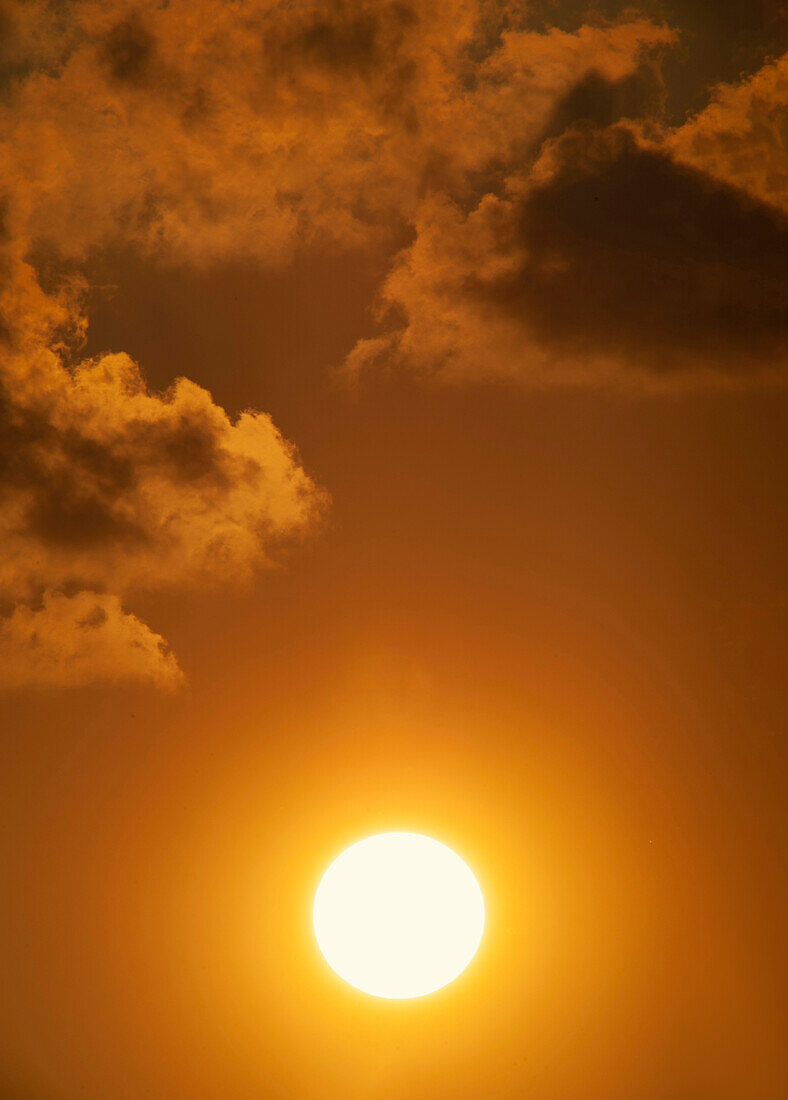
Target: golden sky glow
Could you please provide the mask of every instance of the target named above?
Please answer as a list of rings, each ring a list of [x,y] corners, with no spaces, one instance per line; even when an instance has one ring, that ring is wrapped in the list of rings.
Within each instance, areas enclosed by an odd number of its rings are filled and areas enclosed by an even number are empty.
[[[782,3],[736,1],[424,0],[0,0],[0,1095],[3,1100],[493,1100],[784,1100],[786,1083],[784,999],[777,979],[784,920],[786,543],[785,383],[788,348],[788,35]],[[337,976],[322,954],[313,922],[317,885],[339,853],[377,834],[415,834],[440,841],[466,863],[483,893],[484,933],[462,974],[429,997],[369,996]]]

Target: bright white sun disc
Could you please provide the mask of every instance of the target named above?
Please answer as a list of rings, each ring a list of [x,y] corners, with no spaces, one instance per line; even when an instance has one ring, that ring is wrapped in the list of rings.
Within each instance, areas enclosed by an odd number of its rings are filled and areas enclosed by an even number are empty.
[[[425,835],[405,832],[389,832],[369,837],[350,846],[335,859],[322,878],[315,897],[313,916],[316,939],[328,963],[345,981],[364,992],[384,998],[410,998],[432,993],[457,977],[474,957],[484,928],[484,903],[479,885],[467,864],[447,846]]]

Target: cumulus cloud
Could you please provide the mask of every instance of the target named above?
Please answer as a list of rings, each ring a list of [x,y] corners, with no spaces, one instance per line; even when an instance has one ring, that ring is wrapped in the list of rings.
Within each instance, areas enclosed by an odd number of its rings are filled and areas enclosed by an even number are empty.
[[[0,251],[0,603],[8,613],[0,622],[0,686],[81,684],[94,680],[138,680],[163,688],[177,687],[182,677],[176,661],[157,634],[121,607],[120,599],[135,591],[235,585],[249,581],[286,543],[310,530],[327,499],[302,468],[295,450],[263,412],[247,411],[231,419],[204,388],[179,377],[166,393],[151,393],[136,362],[122,352],[80,361],[77,351],[88,323],[81,310],[84,288],[81,278],[64,278],[56,291],[45,292],[26,255],[26,241],[8,235]]]
[[[326,503],[292,448],[263,412],[229,417],[202,387],[180,377],[165,394],[149,391],[139,366],[123,352],[82,361],[86,262],[105,246],[134,247],[154,262],[201,266],[241,259],[276,265],[315,243],[359,247],[414,238],[393,262],[381,294],[382,325],[349,356],[349,370],[401,364],[448,380],[503,378],[532,385],[625,383],[651,387],[775,377],[784,368],[786,345],[785,60],[771,62],[749,80],[717,89],[708,107],[679,127],[666,126],[662,56],[677,44],[678,30],[636,13],[554,27],[514,0],[237,0],[56,0],[0,0],[0,598],[13,608],[3,627],[9,637],[49,617],[59,638],[70,621],[80,647],[94,644],[74,599],[101,597],[116,651],[127,640],[126,668],[171,668],[151,633],[140,664],[137,622],[108,599],[127,599],[135,590],[214,585],[251,578],[282,545],[310,528]],[[61,682],[63,673],[44,673],[45,647],[35,662],[39,681]],[[32,259],[48,256],[46,290]]]
[[[200,264],[242,255],[273,263],[287,257],[295,245],[319,238],[358,244],[410,220],[425,189],[439,187],[461,195],[474,185],[470,177],[516,156],[544,125],[561,95],[591,69],[612,80],[630,74],[643,50],[672,42],[674,32],[643,19],[546,35],[513,29],[500,4],[465,0],[311,0],[296,4],[259,0],[219,5],[210,0],[185,0],[100,3],[84,0],[68,5],[69,18],[48,35],[54,60],[12,83],[0,111],[0,145],[16,234],[55,244],[62,255],[79,258],[106,241],[124,239],[163,259]]]
[[[84,581],[129,587],[196,586],[249,578],[266,559],[267,546],[307,528],[320,497],[291,449],[266,414],[247,412],[232,422],[206,391],[185,379],[179,379],[168,394],[158,396],[147,391],[136,363],[121,353],[80,364],[60,380],[59,392],[10,405],[5,414],[4,435],[11,453],[6,456],[5,511],[0,527],[4,548],[0,579],[3,589],[22,596],[44,584]]]
[[[615,81],[597,72],[588,74],[557,102],[548,126],[525,157],[508,161],[497,186],[480,190],[473,204],[461,204],[447,195],[429,196],[415,217],[415,241],[399,256],[381,291],[380,314],[394,323],[385,334],[360,340],[345,364],[352,375],[373,365],[401,364],[445,380],[506,379],[529,385],[569,384],[634,386],[654,390],[690,385],[725,385],[784,380],[788,349],[788,157],[785,144],[788,94],[786,58],[769,64],[740,85],[718,88],[710,105],[679,128],[666,129],[659,119],[660,82],[641,70]]]
[[[39,5],[44,31],[31,40],[29,20],[21,20],[15,55],[37,57],[8,87],[0,108],[0,147],[6,167],[6,222],[13,238],[45,243],[73,262],[108,242],[121,240],[167,262],[205,264],[240,257],[276,264],[317,239],[358,246],[411,226],[415,243],[395,263],[380,296],[395,322],[390,333],[361,342],[349,359],[350,370],[379,361],[407,363],[442,377],[512,377],[529,382],[576,381],[761,378],[773,375],[781,355],[781,220],[771,208],[785,203],[785,61],[770,63],[742,85],[719,88],[707,108],[677,129],[664,126],[665,83],[660,58],[677,43],[680,31],[636,14],[559,28],[533,18],[529,6],[494,0],[310,0],[297,4],[268,0],[218,4],[205,0],[74,1],[58,19],[58,5]],[[765,264],[742,241],[749,232],[757,233]],[[720,226],[725,217],[734,225],[731,242]]]
[[[98,679],[112,679],[111,663],[117,663],[117,678],[147,678],[159,686],[175,686],[180,675],[174,660],[145,625],[121,610],[118,597],[133,591],[235,585],[250,580],[277,548],[308,530],[324,507],[325,496],[302,469],[295,451],[265,414],[248,410],[232,420],[206,390],[182,377],[165,394],[150,392],[135,361],[123,353],[71,362],[68,342],[85,327],[79,311],[79,285],[66,284],[59,295],[44,294],[30,266],[10,251],[5,258],[6,280],[0,296],[0,315],[7,334],[0,344],[0,596],[18,605],[4,625],[0,658],[11,670],[4,682],[27,683],[19,665],[30,657],[30,678],[45,683],[84,682],[93,668]],[[88,630],[82,622],[87,599],[103,609],[99,632]],[[19,646],[19,657],[8,658],[13,646]]]
[[[468,37],[471,5],[463,0],[420,4],[418,11],[404,2],[278,4],[265,0],[219,5],[210,0],[100,4],[86,0],[69,5],[70,18],[55,36],[60,62],[38,69],[12,86],[0,116],[1,147],[16,202],[14,215],[27,237],[53,241],[64,255],[79,257],[109,239],[124,239],[159,257],[199,264],[245,254],[269,262],[285,259],[296,242],[320,235],[351,241],[367,237],[417,185],[409,127],[418,124],[425,90],[457,48],[443,44]]]
[[[0,622],[0,687],[8,689],[35,686],[72,687],[97,682],[144,682],[169,691],[182,684],[183,677],[176,660],[162,639],[135,616],[124,612],[116,596],[85,591],[72,596],[46,592],[41,607],[17,606],[11,615]]]
[[[745,190],[749,194],[788,213],[788,55],[766,65],[750,78],[737,85],[723,85],[717,88],[708,106],[669,136],[666,145],[674,156],[706,173]]]
[[[149,393],[136,363],[124,354],[109,354],[65,370],[57,363],[44,364],[33,385],[28,377],[7,380],[4,406],[0,406],[4,456],[0,581],[3,591],[22,598],[44,586],[84,583],[118,586],[122,589],[206,585],[249,579],[266,560],[269,547],[308,528],[322,497],[299,464],[294,451],[264,413],[247,412],[232,421],[204,389],[181,377],[164,395]]]
[[[580,126],[547,143],[530,171],[508,178],[502,195],[487,194],[467,215],[455,203],[427,203],[413,244],[401,257],[384,288],[384,302],[405,317],[405,325],[382,337],[360,342],[349,361],[351,371],[385,360],[400,361],[450,380],[508,378],[534,385],[561,383],[645,385],[654,388],[701,382],[775,377],[785,364],[788,347],[788,220],[780,211],[716,177],[676,161],[663,149],[641,141],[629,126]]]

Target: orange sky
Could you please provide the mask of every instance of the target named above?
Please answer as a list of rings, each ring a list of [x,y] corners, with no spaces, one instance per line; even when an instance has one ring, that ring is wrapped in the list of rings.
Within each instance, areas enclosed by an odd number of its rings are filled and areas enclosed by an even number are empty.
[[[3,158],[0,311],[0,719],[2,726],[0,865],[0,1093],[4,1100],[244,1100],[262,1097],[476,1100],[781,1100],[787,1090],[781,960],[784,918],[786,545],[785,358],[788,341],[788,164],[780,137],[788,96],[781,5],[686,1],[622,12],[615,4],[424,2],[79,3],[59,9],[34,1],[0,8],[0,144]],[[343,984],[321,959],[310,927],[312,894],[327,863],[349,842],[385,828],[421,830],[451,845],[475,869],[488,909],[480,954],[456,983],[420,1002],[379,1002]]]

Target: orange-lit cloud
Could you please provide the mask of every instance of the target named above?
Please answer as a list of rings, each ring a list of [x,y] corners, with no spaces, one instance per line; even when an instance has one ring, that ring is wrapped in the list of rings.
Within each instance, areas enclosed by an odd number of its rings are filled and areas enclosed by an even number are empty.
[[[788,175],[784,138],[788,93],[785,57],[737,86],[719,87],[709,107],[672,131],[659,123],[660,82],[642,68],[616,80],[592,71],[558,101],[548,126],[522,155],[502,163],[498,185],[480,187],[472,204],[445,194],[428,196],[415,219],[416,238],[398,259],[381,290],[381,314],[400,322],[383,335],[360,340],[346,363],[351,374],[373,365],[399,363],[446,380],[499,379],[539,386],[554,384],[621,384],[657,389],[689,384],[725,384],[782,378],[788,349],[788,226],[785,216]]]
[[[116,596],[85,591],[72,596],[46,592],[40,607],[18,605],[12,614],[0,623],[0,688],[16,688],[35,686],[72,687],[94,682],[142,681],[169,691],[181,685],[183,677],[174,655],[168,651],[164,640],[134,615],[124,612]]]
[[[637,13],[562,29],[529,22],[527,9],[497,0],[310,0],[298,5],[265,0],[220,4],[207,0],[9,3],[1,9],[0,130],[2,240],[0,302],[0,416],[5,442],[0,598],[34,610],[45,594],[102,593],[212,585],[251,577],[276,545],[310,528],[326,501],[267,415],[250,411],[232,420],[204,389],[181,378],[166,395],[149,392],[138,364],[121,352],[82,362],[84,271],[101,248],[135,248],[151,261],[202,268],[235,259],[278,265],[313,245],[396,247],[408,232],[413,242],[392,261],[381,295],[383,325],[348,357],[348,370],[400,365],[447,380],[506,379],[522,384],[635,384],[641,388],[777,377],[788,346],[784,147],[780,136],[786,101],[785,62],[771,63],[741,86],[720,88],[709,106],[679,128],[667,126],[661,56],[677,42],[677,30]]]
[[[676,157],[719,179],[745,190],[749,194],[788,213],[788,150],[785,143],[788,130],[788,55],[765,65],[752,77],[737,85],[723,85],[716,89],[709,106],[670,135],[666,145]]]
[[[319,2],[290,5],[258,0],[232,5],[176,0],[172,3],[100,4],[87,0],[69,6],[70,19],[47,37],[48,51],[58,58],[9,83],[0,118],[0,136],[16,234],[55,245],[62,255],[80,257],[109,240],[124,239],[166,259],[202,263],[246,254],[269,263],[286,257],[295,245],[319,237],[354,243],[376,237],[394,221],[411,222],[425,189],[472,194],[474,177],[520,156],[548,122],[558,100],[590,71],[615,81],[631,75],[645,50],[671,43],[675,34],[642,18],[609,26],[540,34],[506,27],[500,5],[466,0]]]
[[[788,350],[788,221],[779,209],[705,171],[679,161],[659,145],[642,140],[630,125],[599,127],[584,121],[545,143],[533,165],[508,177],[499,194],[486,193],[469,213],[446,199],[424,203],[414,243],[400,257],[383,290],[383,304],[406,319],[404,326],[380,337],[360,341],[347,362],[351,372],[392,360],[455,381],[479,379],[511,380],[538,386],[553,384],[624,384],[657,389],[690,383],[721,383],[780,377]]]
[[[70,18],[55,37],[59,61],[11,84],[0,122],[4,152],[16,197],[18,224],[30,238],[50,240],[64,255],[81,256],[94,246],[119,237],[166,258],[203,262],[246,254],[268,262],[287,256],[295,241],[320,234],[344,240],[367,236],[393,209],[400,210],[417,187],[422,153],[418,134],[424,103],[449,76],[444,70],[470,36],[474,4],[455,0],[450,19],[446,4],[420,5],[419,12],[404,3],[282,5],[260,0],[237,5],[187,2],[104,5],[88,1],[70,6]]]
[[[679,128],[666,128],[660,56],[677,42],[677,31],[642,17],[535,32],[517,6],[473,0],[422,3],[316,0],[296,6],[260,0],[230,6],[176,1],[102,4],[81,0],[34,39],[16,34],[39,64],[9,80],[0,125],[6,163],[7,223],[12,236],[54,248],[59,256],[78,260],[105,243],[124,241],[168,262],[201,264],[242,257],[275,264],[316,239],[358,244],[410,227],[416,241],[393,265],[381,299],[399,321],[389,334],[362,341],[348,361],[351,370],[382,359],[453,378],[508,377],[531,383],[728,379],[774,375],[783,358],[783,226],[777,210],[786,184],[781,126],[786,107],[785,63],[771,63],[741,86],[720,88],[709,107]],[[740,318],[731,341],[731,314]]]
[[[135,362],[122,353],[71,363],[63,339],[83,328],[77,290],[69,285],[56,297],[43,293],[30,267],[10,254],[6,259],[7,280],[0,299],[5,334],[0,352],[0,490],[4,506],[0,520],[0,598],[17,606],[1,628],[5,685],[79,683],[91,679],[148,679],[160,686],[175,686],[181,677],[174,659],[143,623],[122,611],[118,597],[130,591],[235,585],[250,580],[276,547],[308,530],[323,508],[325,497],[301,467],[294,450],[264,413],[245,412],[232,421],[204,389],[181,377],[166,394],[150,393]],[[90,617],[93,606],[101,608],[101,621]]]
[[[268,546],[307,529],[322,498],[267,415],[248,411],[232,422],[206,391],[185,379],[179,379],[167,395],[149,393],[134,362],[125,354],[107,355],[65,371],[58,362],[42,363],[35,378],[14,379],[4,425],[7,449],[1,578],[5,591],[24,596],[48,584],[98,583],[128,588],[213,584],[248,579],[266,559]]]

